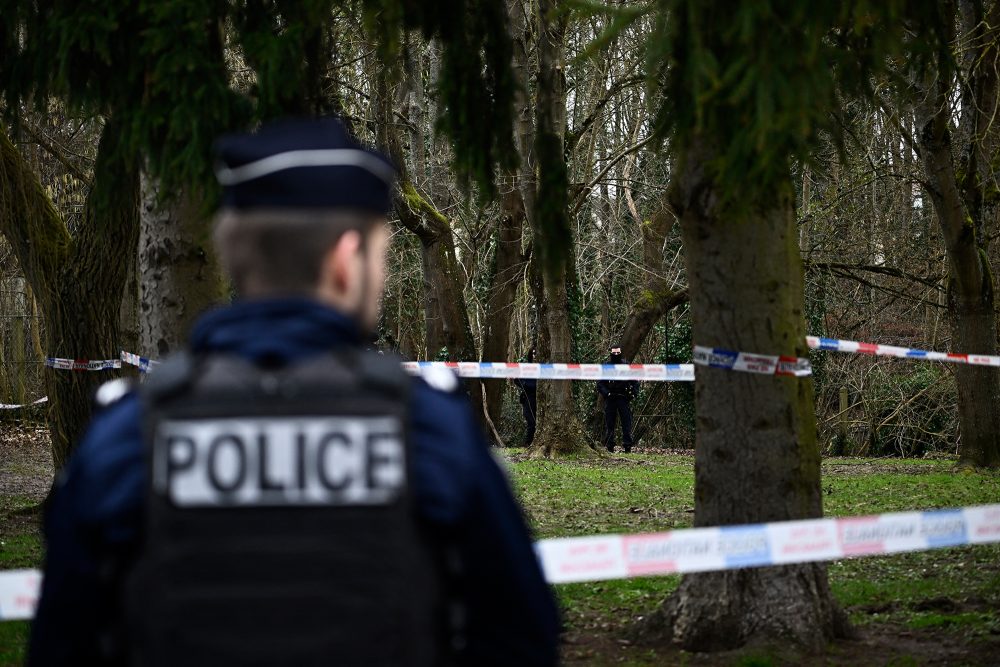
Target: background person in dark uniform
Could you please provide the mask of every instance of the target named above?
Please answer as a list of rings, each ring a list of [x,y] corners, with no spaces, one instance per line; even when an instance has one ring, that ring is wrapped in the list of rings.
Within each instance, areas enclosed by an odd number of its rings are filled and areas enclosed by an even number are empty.
[[[532,444],[536,429],[537,415],[537,379],[531,378],[518,378],[513,380],[519,391],[519,400],[522,408],[522,412],[526,425],[526,430],[524,446],[528,447]],[[527,353],[526,363],[534,363],[534,349],[533,348]]]
[[[623,445],[625,453],[630,452],[633,444],[631,401],[639,394],[639,381],[631,380],[602,380],[597,383],[597,390],[604,399],[605,409],[605,431],[604,444],[609,452],[614,451],[615,441],[616,422],[620,417],[622,429]],[[610,349],[610,353],[607,364],[620,364],[629,363],[623,358],[620,346],[614,346]]]
[[[215,242],[240,299],[202,317],[192,330],[189,352],[161,365],[138,392],[120,380],[101,387],[97,400],[103,405],[59,479],[45,522],[47,549],[42,595],[30,637],[29,665],[437,664],[551,665],[557,662],[559,624],[553,597],[542,576],[524,520],[453,373],[443,371],[409,381],[392,358],[364,352],[382,288],[395,171],[385,158],[352,142],[336,119],[287,121],[263,127],[257,134],[228,136],[218,143],[223,200]],[[279,442],[280,428],[299,428],[298,440]],[[415,577],[373,577],[378,572],[421,573]],[[339,417],[324,416],[322,404]]]

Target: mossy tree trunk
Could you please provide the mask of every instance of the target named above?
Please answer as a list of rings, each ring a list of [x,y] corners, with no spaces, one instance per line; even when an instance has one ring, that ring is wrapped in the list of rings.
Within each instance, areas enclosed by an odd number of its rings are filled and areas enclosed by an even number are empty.
[[[119,349],[119,314],[127,278],[128,254],[134,252],[138,231],[139,180],[136,161],[118,148],[123,131],[114,116],[107,121],[102,132],[94,168],[93,184],[85,202],[83,221],[72,235],[44,192],[36,175],[32,173],[4,131],[0,131],[0,229],[10,242],[43,312],[46,332],[46,351],[49,356],[78,359],[98,359],[117,358]],[[118,372],[76,372],[46,369],[44,378],[49,399],[48,414],[54,462],[57,470],[65,463],[90,418],[92,395],[97,386]]]
[[[696,138],[681,158],[671,186],[671,200],[681,224],[691,298],[693,335],[696,344],[768,354],[805,355],[803,275],[796,234],[793,185],[790,178],[768,197],[763,208],[721,208],[717,187],[707,170],[716,158],[710,148]],[[811,379],[765,376],[699,367],[696,384],[695,526],[720,526],[821,517],[820,455],[816,440]],[[675,593],[641,627],[642,632],[671,640],[690,650],[719,650],[768,641],[797,643],[814,649],[849,631],[845,616],[830,593],[825,564],[809,564],[686,575]]]
[[[992,163],[1000,146],[1000,133],[997,124],[1000,53],[996,40],[981,32],[1000,22],[1000,3],[992,3],[989,17],[970,16],[970,43],[974,52],[962,109],[962,124],[968,131],[960,133],[967,144],[954,151],[950,126],[952,119],[952,77],[947,63],[941,62],[935,77],[920,90],[921,101],[916,108],[918,143],[927,187],[944,240],[948,268],[947,305],[952,334],[952,351],[963,354],[998,355],[994,280],[986,247],[987,230],[996,229],[997,205],[988,201],[987,191],[997,192]],[[1000,467],[1000,368],[959,364],[955,366],[961,436],[960,466]]]

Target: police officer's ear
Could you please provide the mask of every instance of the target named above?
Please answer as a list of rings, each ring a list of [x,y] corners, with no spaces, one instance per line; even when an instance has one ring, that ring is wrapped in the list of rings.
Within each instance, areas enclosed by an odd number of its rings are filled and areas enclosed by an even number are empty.
[[[362,244],[361,233],[357,230],[348,230],[343,233],[324,256],[320,267],[318,288],[321,296],[329,297],[336,305],[344,305],[355,298],[352,293],[359,289],[361,265],[360,251]]]

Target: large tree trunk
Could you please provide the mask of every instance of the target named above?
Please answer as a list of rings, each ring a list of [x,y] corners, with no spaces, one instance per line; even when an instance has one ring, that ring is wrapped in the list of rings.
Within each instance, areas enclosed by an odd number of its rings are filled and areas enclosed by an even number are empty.
[[[138,229],[138,171],[134,160],[118,148],[122,129],[113,116],[103,128],[94,169],[93,184],[85,202],[83,221],[72,238],[38,182],[4,132],[0,130],[0,228],[10,242],[41,307],[46,327],[46,349],[49,356],[92,360],[117,358],[119,346],[119,316],[127,275],[128,254],[134,252]],[[45,383],[49,398],[48,415],[55,469],[62,468],[90,418],[93,393],[98,385],[119,373],[114,371],[96,372],[45,369]]]
[[[211,244],[211,222],[201,198],[185,192],[164,200],[157,182],[146,174],[142,177],[142,210],[139,245],[140,315],[140,355],[161,358],[183,347],[194,320],[206,309],[227,300],[228,290]]]
[[[516,187],[507,186],[509,190],[501,193],[503,214],[498,226],[494,264],[484,320],[485,324],[483,336],[483,360],[488,361],[507,361],[513,318],[514,300],[523,275],[525,261],[521,251],[522,235],[525,216],[523,199]],[[500,425],[505,382],[498,380],[484,381],[485,405],[487,414],[494,425]]]
[[[991,165],[1000,137],[996,122],[999,56],[996,42],[981,35],[972,40],[978,52],[968,77],[968,84],[974,103],[963,109],[963,125],[967,126],[967,145],[963,151],[962,177],[955,165],[951,142],[951,79],[947,65],[942,63],[935,79],[925,86],[923,99],[916,109],[920,151],[928,188],[945,244],[948,272],[947,302],[952,334],[952,351],[963,354],[996,355],[998,351],[993,276],[985,247],[983,229],[995,227],[995,207],[984,205],[986,188],[996,187]],[[957,365],[955,369],[961,434],[960,466],[1000,467],[1000,369],[986,366]],[[1000,3],[993,3],[988,21],[1000,21]],[[985,28],[975,19],[974,34]]]
[[[949,275],[947,303],[952,332],[952,349],[955,353],[997,355],[994,285],[988,258],[979,245],[973,221],[967,218],[966,210],[959,192],[952,161],[946,108],[921,119],[921,154],[930,194],[945,241]],[[960,465],[1000,466],[1000,412],[996,408],[1000,399],[1000,370],[986,366],[956,365],[955,374],[958,391],[961,436]]]
[[[536,93],[534,151],[537,170],[530,176],[537,182],[532,223],[535,259],[540,262],[542,297],[537,303],[540,330],[538,352],[543,360],[559,363],[571,362],[573,343],[567,282],[574,273],[572,237],[568,221],[568,188],[564,146],[566,124],[565,85],[562,63],[566,28],[566,14],[558,12],[554,0],[540,0],[536,5],[538,33],[538,72]],[[583,428],[576,416],[571,382],[555,381],[538,384],[538,429],[532,445],[533,455],[550,457],[596,453],[585,438]]]
[[[404,226],[412,230],[422,226],[420,210],[437,224],[425,226],[418,235],[422,244],[422,257],[425,303],[426,343],[428,356],[433,359],[443,354],[450,361],[473,361],[478,359],[469,321],[461,283],[461,274],[454,250],[454,240],[449,221],[414,191],[410,185],[406,183],[405,212],[402,206],[396,206]]]
[[[803,279],[795,226],[793,186],[790,179],[769,199],[766,209],[740,209],[739,218],[718,206],[718,194],[707,170],[714,155],[697,140],[682,158],[671,187],[671,200],[681,223],[690,290],[694,341],[701,345],[768,354],[805,355]],[[807,378],[763,376],[704,367],[697,373],[696,394],[698,428],[695,464],[695,526],[720,526],[821,517],[820,455],[816,440],[812,382]],[[825,564],[808,564],[689,575],[641,630],[667,638],[690,650],[717,650],[772,640],[819,648],[828,640],[846,633],[849,626],[829,591]]]

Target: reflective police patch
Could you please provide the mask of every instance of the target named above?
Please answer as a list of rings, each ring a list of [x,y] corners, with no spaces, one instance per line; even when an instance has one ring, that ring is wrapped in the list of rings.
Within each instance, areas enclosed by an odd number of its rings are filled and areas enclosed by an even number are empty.
[[[440,366],[421,367],[421,376],[428,385],[437,390],[448,393],[455,391],[459,387],[458,379],[453,371]]]
[[[390,417],[274,417],[163,421],[158,427],[154,447],[154,488],[178,506],[374,505],[390,503],[400,495],[405,485],[405,457],[402,426],[398,419]]]
[[[93,399],[99,408],[107,407],[123,398],[132,389],[132,383],[128,380],[123,378],[119,378],[104,383],[98,388]]]

